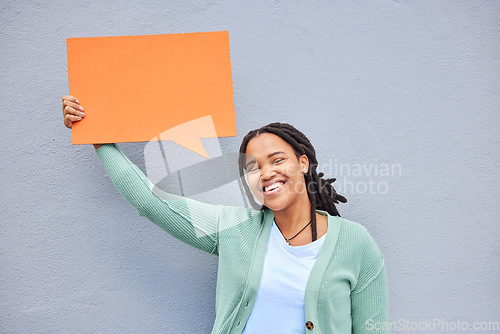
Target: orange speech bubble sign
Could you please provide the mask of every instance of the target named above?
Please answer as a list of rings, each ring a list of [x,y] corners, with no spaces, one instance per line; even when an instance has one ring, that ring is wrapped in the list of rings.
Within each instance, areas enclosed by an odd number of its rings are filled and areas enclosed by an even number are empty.
[[[132,36],[77,38],[67,38],[68,70],[70,94],[78,98],[85,111],[85,117],[72,125],[72,144],[135,142],[157,140],[170,140],[208,158],[199,138],[236,136],[236,128],[231,71],[228,31],[217,32]],[[209,115],[216,131],[204,130]]]

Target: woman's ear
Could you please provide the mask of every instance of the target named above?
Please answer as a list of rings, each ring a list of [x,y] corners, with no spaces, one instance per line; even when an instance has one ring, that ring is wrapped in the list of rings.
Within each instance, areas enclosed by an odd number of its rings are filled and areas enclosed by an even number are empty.
[[[301,168],[301,172],[304,174],[306,174],[308,172],[309,168],[309,161],[307,155],[304,154],[299,157],[299,164]]]

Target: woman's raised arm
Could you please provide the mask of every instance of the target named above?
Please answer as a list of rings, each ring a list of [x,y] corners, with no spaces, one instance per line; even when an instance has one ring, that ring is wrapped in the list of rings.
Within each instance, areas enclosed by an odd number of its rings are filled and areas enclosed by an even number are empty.
[[[127,158],[115,144],[105,144],[97,149],[96,152],[103,166],[114,185],[130,204],[137,210],[138,214],[147,218],[178,239],[194,247],[213,254],[217,254],[218,240],[218,226],[221,206],[203,203],[192,199],[162,192],[150,181],[140,169]]]
[[[203,203],[187,198],[162,192],[154,186],[142,171],[125,156],[115,144],[93,144],[98,156],[104,168],[112,182],[129,203],[133,205],[139,214],[147,218],[178,239],[201,250],[214,254],[218,254],[218,230],[220,206]],[[73,122],[79,122],[84,116],[84,109],[75,97],[69,95],[62,97],[64,125],[70,129]]]

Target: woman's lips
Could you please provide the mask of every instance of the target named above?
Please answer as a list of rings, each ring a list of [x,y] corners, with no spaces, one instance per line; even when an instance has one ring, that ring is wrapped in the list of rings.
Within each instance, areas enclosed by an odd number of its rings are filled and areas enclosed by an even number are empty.
[[[265,196],[271,196],[281,191],[282,190],[285,183],[285,181],[277,181],[269,186],[263,187],[263,192]]]

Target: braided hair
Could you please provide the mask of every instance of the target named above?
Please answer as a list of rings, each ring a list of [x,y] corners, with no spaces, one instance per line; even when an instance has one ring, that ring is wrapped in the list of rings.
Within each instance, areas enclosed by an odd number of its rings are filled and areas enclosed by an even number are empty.
[[[324,172],[317,174],[316,169],[318,165],[314,148],[306,136],[290,124],[275,122],[264,126],[258,129],[250,131],[244,138],[241,144],[239,152],[239,172],[242,180],[245,172],[245,154],[249,141],[255,137],[263,133],[268,133],[273,134],[279,137],[289,144],[294,150],[297,158],[305,154],[309,160],[309,167],[308,172],[304,174],[307,192],[311,205],[311,217],[312,239],[314,242],[317,238],[316,209],[323,210],[334,216],[340,216],[335,204],[348,202],[346,198],[338,194],[331,184],[336,180],[335,178],[323,179]],[[260,207],[255,201],[249,188],[246,182],[242,182],[246,193],[252,206],[256,209]],[[267,208],[263,205],[261,209]]]

